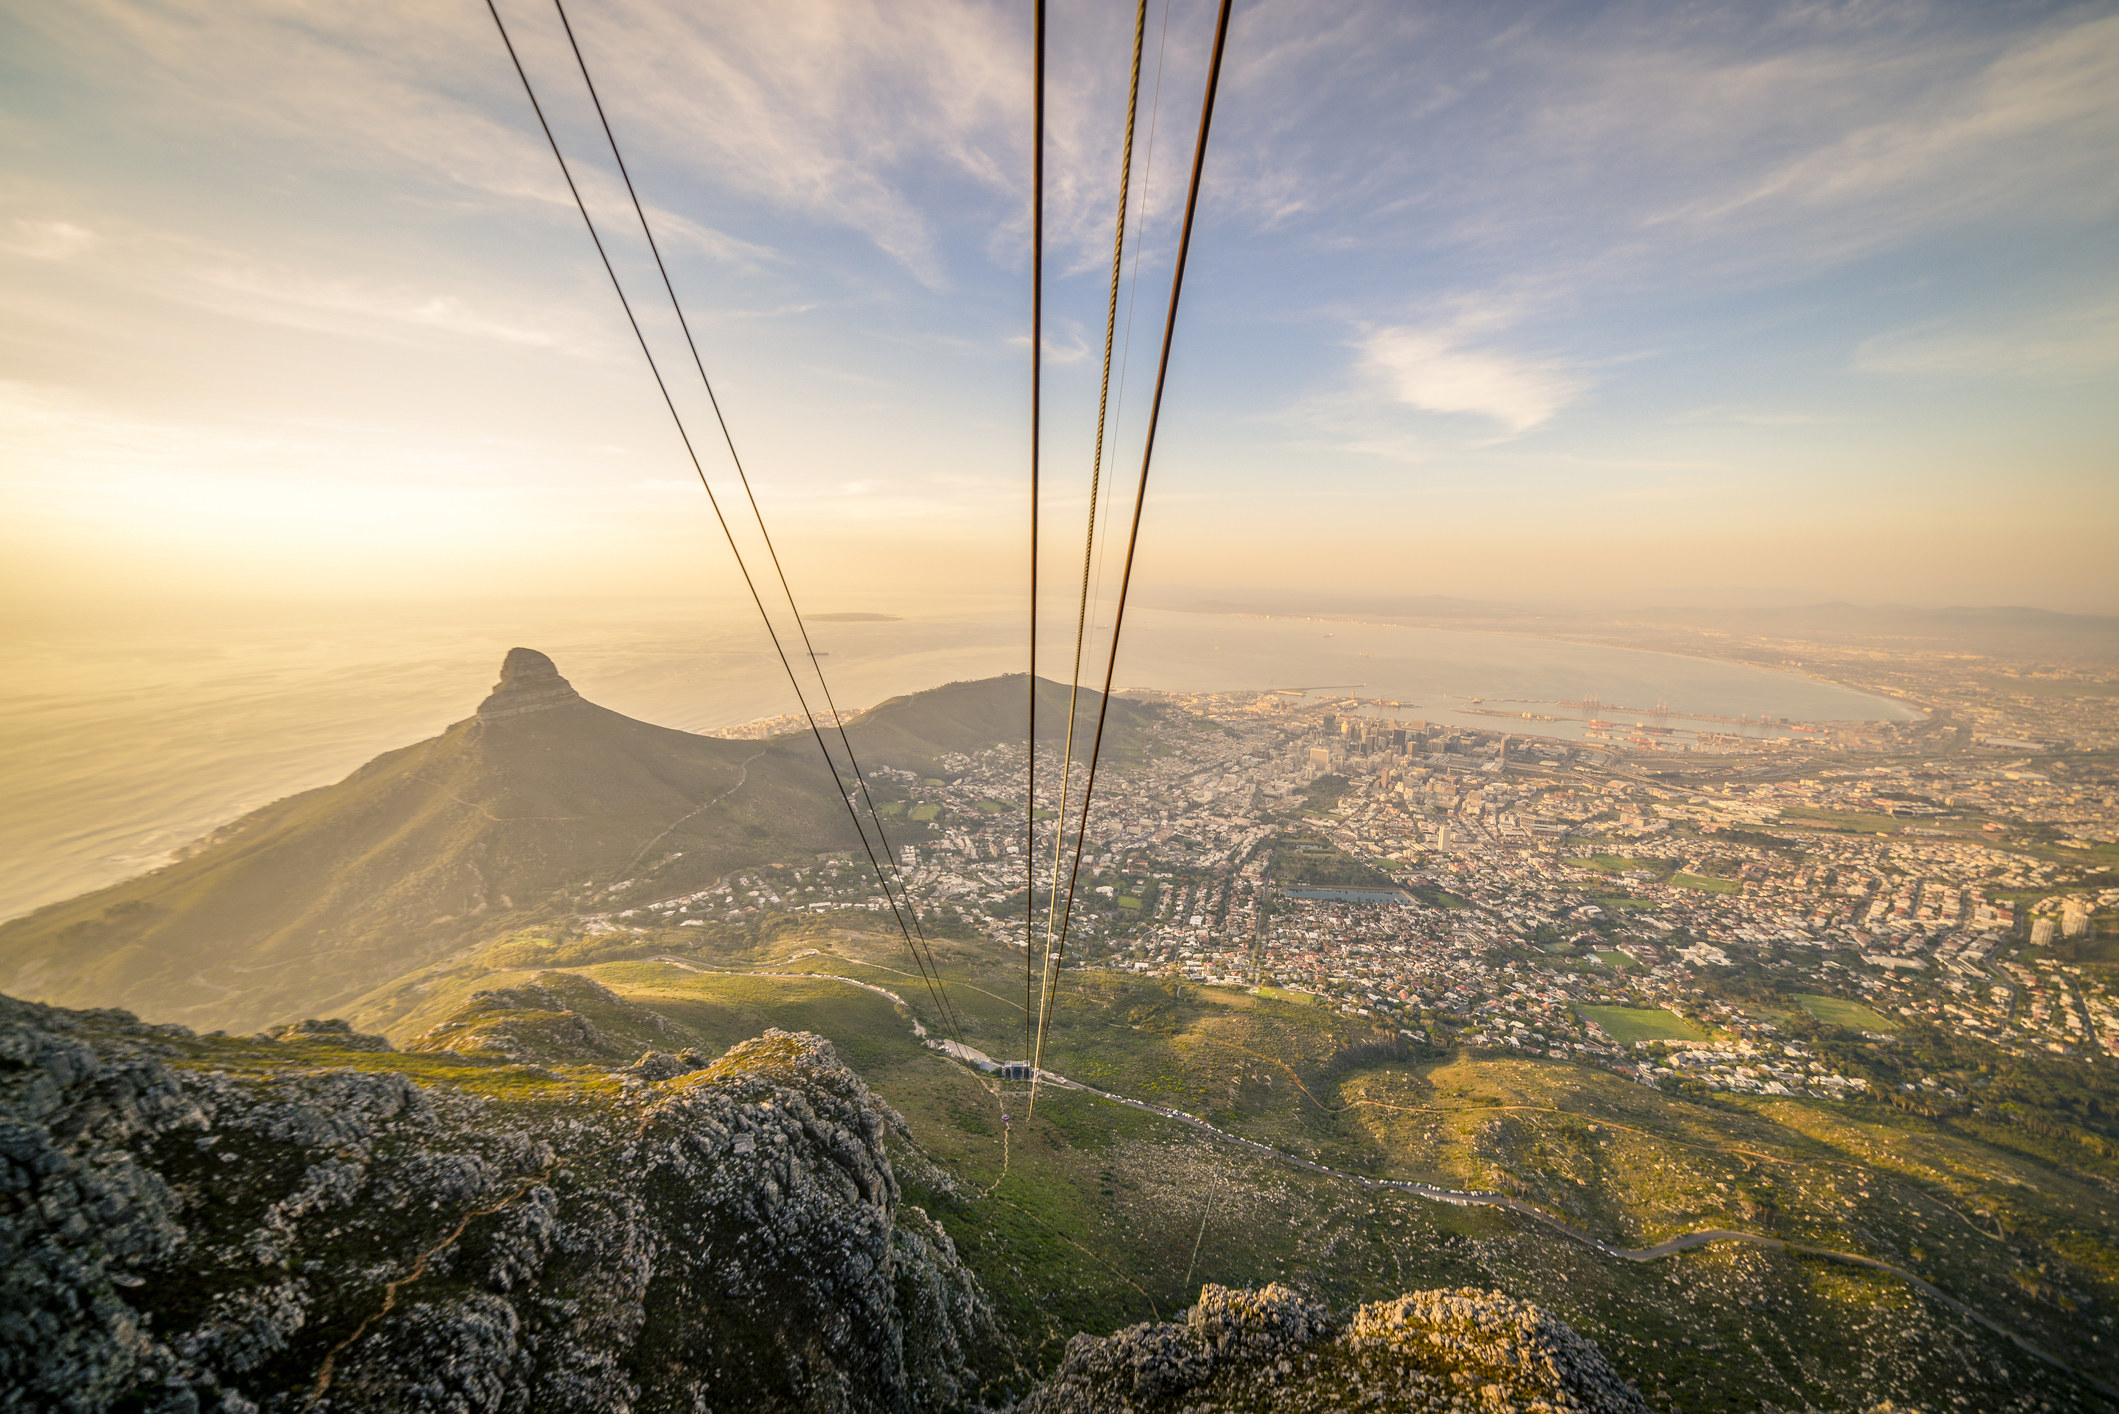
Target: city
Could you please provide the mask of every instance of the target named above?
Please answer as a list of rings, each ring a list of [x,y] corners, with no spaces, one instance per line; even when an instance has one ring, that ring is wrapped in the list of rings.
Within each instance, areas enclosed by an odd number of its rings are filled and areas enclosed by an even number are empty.
[[[1091,967],[1310,1001],[1429,1049],[1483,1048],[1609,1067],[1648,1085],[1843,1098],[1884,1092],[1961,1101],[1959,1089],[1899,1053],[1881,1068],[1865,1062],[1915,1020],[2018,1057],[2029,1051],[2090,1063],[2119,1057],[2119,1001],[2075,956],[2119,906],[2107,859],[2119,835],[2119,798],[2100,758],[2068,756],[2003,721],[1974,734],[1939,718],[1899,727],[1763,722],[1751,736],[1706,731],[1675,752],[1647,722],[1637,748],[1422,721],[1391,705],[1307,693],[1204,694],[1137,694],[1161,710],[1131,756],[1102,769],[1070,915],[1064,968]],[[899,853],[891,863],[924,917],[1021,948],[1026,930],[1020,746],[943,757],[934,776],[877,767],[868,779]],[[888,909],[868,861],[843,852],[809,864],[749,870],[705,890],[583,917],[590,930],[755,921],[774,913]],[[1064,758],[1053,745],[1039,748],[1037,946],[1044,943]],[[1869,1052],[1822,1056],[1790,1034],[1791,996],[1804,1016],[1867,1038]],[[1067,779],[1069,819],[1077,818],[1084,773],[1078,760]],[[605,892],[629,903],[642,889],[626,879]]]

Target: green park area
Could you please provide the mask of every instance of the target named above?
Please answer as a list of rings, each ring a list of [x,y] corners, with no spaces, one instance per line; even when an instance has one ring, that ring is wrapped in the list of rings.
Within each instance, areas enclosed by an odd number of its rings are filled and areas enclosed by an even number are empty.
[[[1889,1033],[1899,1030],[1897,1025],[1867,1006],[1846,999],[1820,994],[1798,994],[1796,1000],[1814,1017],[1829,1024],[1863,1031]]]
[[[1739,893],[1742,887],[1740,881],[1691,874],[1680,871],[1674,874],[1670,881],[1675,886],[1716,893]]]
[[[1655,1040],[1704,1040],[1706,1033],[1685,1019],[1663,1008],[1645,1008],[1581,1005],[1575,1008],[1580,1016],[1594,1022],[1616,1041],[1622,1044]]]
[[[934,820],[940,812],[941,808],[938,804],[926,803],[914,807],[909,816],[914,821],[925,822]]]

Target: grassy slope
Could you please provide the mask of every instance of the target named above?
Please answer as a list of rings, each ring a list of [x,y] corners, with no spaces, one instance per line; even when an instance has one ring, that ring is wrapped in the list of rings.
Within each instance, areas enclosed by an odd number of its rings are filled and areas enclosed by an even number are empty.
[[[1028,1120],[1025,1101],[920,1047],[890,1001],[841,982],[704,974],[635,959],[586,967],[602,984],[665,1014],[703,1045],[722,1045],[772,1024],[822,1031],[908,1119],[921,1152],[904,1159],[912,1194],[947,1226],[1022,1338],[1048,1362],[1076,1330],[1104,1330],[1182,1307],[1203,1279],[1247,1285],[1286,1278],[1341,1305],[1435,1284],[1490,1284],[1550,1306],[1596,1339],[1651,1395],[1689,1410],[1933,1401],[1954,1391],[1989,1409],[2048,1394],[2063,1407],[2099,1407],[2077,1385],[1882,1274],[1729,1243],[1644,1265],[1615,1260],[1518,1217],[1380,1192],[1276,1163],[1168,1121],[1048,1087]],[[1659,1094],[1605,1072],[1528,1058],[1391,1059],[1366,1028],[1307,1004],[1090,972],[1070,980],[1051,1041],[1055,1069],[1352,1172],[1511,1192],[1609,1242],[1641,1247],[1698,1227],[1735,1226],[1905,1266],[2077,1364],[2111,1378],[2101,1312],[2119,1293],[2114,1201],[2101,1181],[1897,1110],[1786,1099],[1704,1103]],[[931,1027],[936,1020],[893,939],[821,927],[756,949],[727,947],[692,964],[853,977],[897,991]],[[1021,966],[977,943],[940,947],[970,1043],[1000,1055],[1021,1043]],[[1014,1113],[1003,1178],[1001,1110]]]
[[[459,722],[438,737],[379,756],[339,783],[273,803],[222,830],[210,846],[168,867],[0,925],[0,992],[68,1006],[121,1006],[157,1020],[235,1030],[348,1009],[373,988],[512,929],[575,911],[613,906],[603,887],[635,875],[667,897],[752,864],[855,846],[853,833],[806,732],[764,741],[728,741],[662,728],[581,701],[520,717]],[[927,766],[944,751],[976,751],[1019,733],[1021,676],[952,684],[882,704],[851,729],[868,763]],[[1132,750],[1157,709],[1115,699],[1110,747]],[[1064,736],[1066,687],[1041,681],[1041,711],[1054,739]],[[1087,695],[1083,720],[1092,721],[1096,695]]]
[[[880,703],[849,724],[848,733],[865,765],[890,765],[927,774],[938,766],[941,755],[950,752],[972,754],[997,744],[1021,742],[1029,708],[1022,673],[955,683]],[[1106,726],[1105,751],[1118,759],[1128,759],[1136,737],[1160,715],[1154,707],[1114,696]],[[1069,705],[1068,685],[1039,678],[1037,707],[1040,741],[1060,746],[1066,740]],[[1075,709],[1077,749],[1086,753],[1092,737],[1101,693],[1084,688]]]
[[[1814,994],[1799,994],[1797,999],[1806,1011],[1820,1019],[1831,1024],[1867,1032],[1894,1033],[1901,1029],[1897,1024],[1868,1007],[1843,998]]]
[[[159,1020],[241,1029],[340,1006],[384,979],[562,903],[570,886],[619,874],[658,835],[657,854],[696,853],[702,873],[789,848],[841,848],[851,842],[820,767],[787,744],[720,741],[653,726],[583,703],[495,723],[467,720],[429,741],[381,756],[337,784],[288,798],[251,814],[199,854],[142,877],[51,907],[0,928],[10,993],[67,1005],[120,1005]],[[710,812],[684,818],[742,778],[743,787]]]

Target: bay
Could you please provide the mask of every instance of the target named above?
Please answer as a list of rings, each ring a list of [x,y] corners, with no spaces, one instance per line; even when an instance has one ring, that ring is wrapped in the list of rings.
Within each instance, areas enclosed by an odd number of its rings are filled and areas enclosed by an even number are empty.
[[[587,698],[632,716],[687,730],[710,730],[792,711],[796,705],[772,645],[741,605],[703,614],[695,607],[501,605],[477,609],[259,613],[11,630],[12,671],[0,695],[0,917],[9,917],[149,869],[223,822],[282,796],[337,780],[380,752],[427,737],[473,712],[511,646],[545,650]],[[1712,660],[1498,634],[1137,609],[1129,618],[1117,684],[1181,692],[1288,689],[1398,701],[1397,715],[1516,731],[1579,736],[1581,723],[1495,720],[1521,703],[1585,699],[1688,713],[1830,721],[1907,719],[1913,709],[1841,686]],[[837,703],[847,710],[946,682],[1022,670],[1022,611],[979,603],[925,608],[885,621],[811,621]],[[1071,626],[1057,617],[1043,628],[1042,674],[1066,679],[1072,652]],[[1100,681],[1102,641],[1088,645],[1086,680]]]

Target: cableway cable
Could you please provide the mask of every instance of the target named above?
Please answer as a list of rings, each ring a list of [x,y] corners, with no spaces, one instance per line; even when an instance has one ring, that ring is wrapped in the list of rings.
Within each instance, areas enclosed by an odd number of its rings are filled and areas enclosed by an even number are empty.
[[[1155,442],[1192,234],[1233,0],[1220,0],[1183,220],[1174,265],[1167,313],[1117,602],[1115,608],[1107,665],[1084,789],[1081,826],[1076,835],[1073,868],[1078,873],[1105,728]],[[1042,998],[1032,1074],[1031,1105],[1032,1111],[1057,987]],[[1055,975],[1071,915],[1073,891],[1071,876],[1051,967]]]
[[[1140,211],[1132,224],[1136,233],[1131,271],[1128,281],[1125,328],[1120,344],[1117,399],[1112,414],[1113,425],[1122,425],[1130,362],[1130,350],[1139,289],[1139,270],[1150,224],[1155,149],[1159,128],[1160,97],[1165,63],[1172,0],[1165,0],[1160,32],[1155,80],[1151,92],[1148,138],[1142,168]],[[1117,498],[1115,492],[1107,492],[1096,556],[1095,584],[1091,596],[1091,604],[1100,604],[1110,533],[1110,524]],[[1091,624],[1091,633],[1099,631],[1099,625]]]
[[[1054,932],[1060,910],[1058,882],[1065,844],[1076,733],[1081,671],[1098,518],[1113,357],[1130,203],[1130,184],[1148,0],[1139,0],[1133,41],[1104,345],[1090,494],[1072,670],[1070,678],[1068,713],[1052,868],[1053,887],[1048,901],[1043,988],[1053,987]]]
[[[698,455],[688,431],[581,194],[494,0],[485,1],[543,132],[614,289],[687,454],[704,489],[748,591],[757,608],[836,786],[841,784],[837,766],[823,738],[793,668]],[[961,1030],[943,992],[930,958],[923,959],[871,848],[851,799],[841,790],[841,798],[869,856],[907,944],[945,1027],[961,1042]]]
[[[932,965],[932,947],[909,896],[904,877],[891,850],[886,831],[829,685],[752,487],[745,468],[662,255],[573,28],[561,0],[554,0],[555,8],[659,274],[756,523],[778,581],[825,700],[826,707],[882,850],[882,859],[899,882],[899,891],[908,893],[905,909]],[[809,721],[814,732],[816,725],[813,715]],[[832,774],[838,779],[835,763]]]
[[[1025,925],[1025,1058],[1032,1050],[1032,1020],[1036,1010],[1035,987],[1036,966],[1032,946],[1035,935],[1035,899],[1037,876],[1035,773],[1037,742],[1037,659],[1041,413],[1046,39],[1046,0],[1035,0],[1033,50],[1033,239],[1031,359],[1029,581],[1025,835],[1024,855],[1026,874]]]

